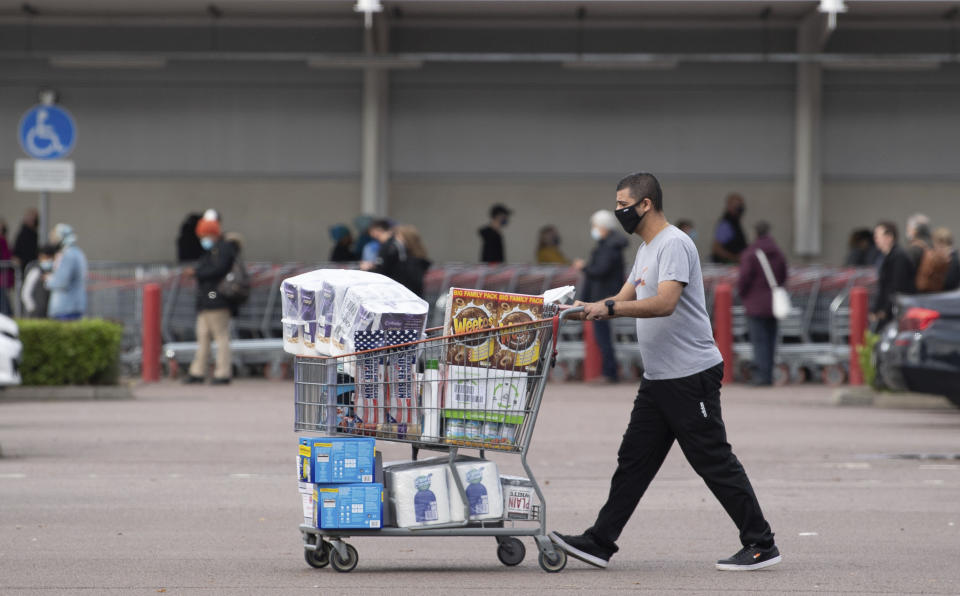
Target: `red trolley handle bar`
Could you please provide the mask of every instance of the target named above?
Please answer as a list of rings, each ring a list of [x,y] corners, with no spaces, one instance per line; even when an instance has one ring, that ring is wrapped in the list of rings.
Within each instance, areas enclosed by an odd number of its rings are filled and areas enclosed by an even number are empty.
[[[552,352],[550,364],[551,369],[555,367],[558,352],[557,347],[559,331],[562,322],[572,315],[582,313],[585,308],[581,306],[564,308],[561,306],[561,312],[552,318],[553,333],[552,336]]]

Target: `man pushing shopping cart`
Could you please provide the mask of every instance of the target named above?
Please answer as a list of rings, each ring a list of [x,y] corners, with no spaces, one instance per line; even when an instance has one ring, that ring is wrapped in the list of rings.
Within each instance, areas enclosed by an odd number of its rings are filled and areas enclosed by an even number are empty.
[[[581,535],[549,534],[552,541],[569,555],[603,569],[617,549],[616,541],[676,439],[694,470],[700,475],[738,527],[743,548],[734,555],[716,562],[717,569],[734,571],[762,569],[782,560],[748,477],[727,440],[720,405],[720,390],[724,364],[714,340],[706,308],[699,256],[692,240],[665,219],[661,189],[656,177],[646,172],[626,176],[617,186],[615,214],[626,232],[643,238],[630,276],[617,295],[596,303],[575,303],[585,309],[580,316],[593,321],[628,316],[637,319],[637,336],[645,370],[618,454],[618,466],[612,478],[609,495],[594,524]]]

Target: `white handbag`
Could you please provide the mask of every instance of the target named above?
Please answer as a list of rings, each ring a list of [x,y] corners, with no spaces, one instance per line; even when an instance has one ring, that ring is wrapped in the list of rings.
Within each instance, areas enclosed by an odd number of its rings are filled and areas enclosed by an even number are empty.
[[[792,303],[788,292],[777,283],[766,255],[761,249],[757,248],[756,255],[764,272],[768,284],[771,289],[772,297],[772,311],[775,318],[781,320],[789,316],[792,309]]]

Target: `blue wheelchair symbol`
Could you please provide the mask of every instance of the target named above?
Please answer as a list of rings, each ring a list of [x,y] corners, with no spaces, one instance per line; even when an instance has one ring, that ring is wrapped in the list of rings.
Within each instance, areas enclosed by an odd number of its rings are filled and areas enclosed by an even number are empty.
[[[21,120],[19,130],[19,138],[21,146],[26,153],[35,159],[53,159],[65,157],[72,151],[75,143],[75,127],[73,119],[67,111],[55,106],[40,105],[33,108],[25,114]]]

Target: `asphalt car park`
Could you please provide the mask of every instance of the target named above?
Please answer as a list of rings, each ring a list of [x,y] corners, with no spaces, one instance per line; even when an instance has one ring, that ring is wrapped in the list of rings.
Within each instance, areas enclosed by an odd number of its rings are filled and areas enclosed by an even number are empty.
[[[349,574],[307,567],[297,526],[302,519],[294,469],[296,444],[290,383],[243,380],[228,388],[184,387],[170,383],[138,388],[136,400],[109,402],[15,403],[0,404],[0,592],[15,594],[97,593],[102,594],[314,594],[318,592],[380,594],[508,591],[513,594],[639,592],[700,594],[739,593],[960,594],[960,569],[952,563],[960,537],[960,411],[948,406],[935,409],[836,407],[831,389],[810,385],[758,390],[736,385],[724,389],[723,400],[730,441],[750,475],[785,559],[780,565],[755,573],[716,572],[713,563],[739,549],[736,529],[675,447],[621,537],[620,550],[605,571],[571,561],[561,573],[546,575],[537,564],[532,542],[527,544],[528,557],[516,568],[499,564],[493,538],[355,539],[360,564]],[[547,493],[549,529],[578,532],[589,525],[604,499],[635,388],[628,384],[604,387],[556,383],[549,384],[529,459]],[[385,460],[410,457],[406,448],[383,443]],[[505,472],[520,472],[517,459],[501,455],[495,458]]]

